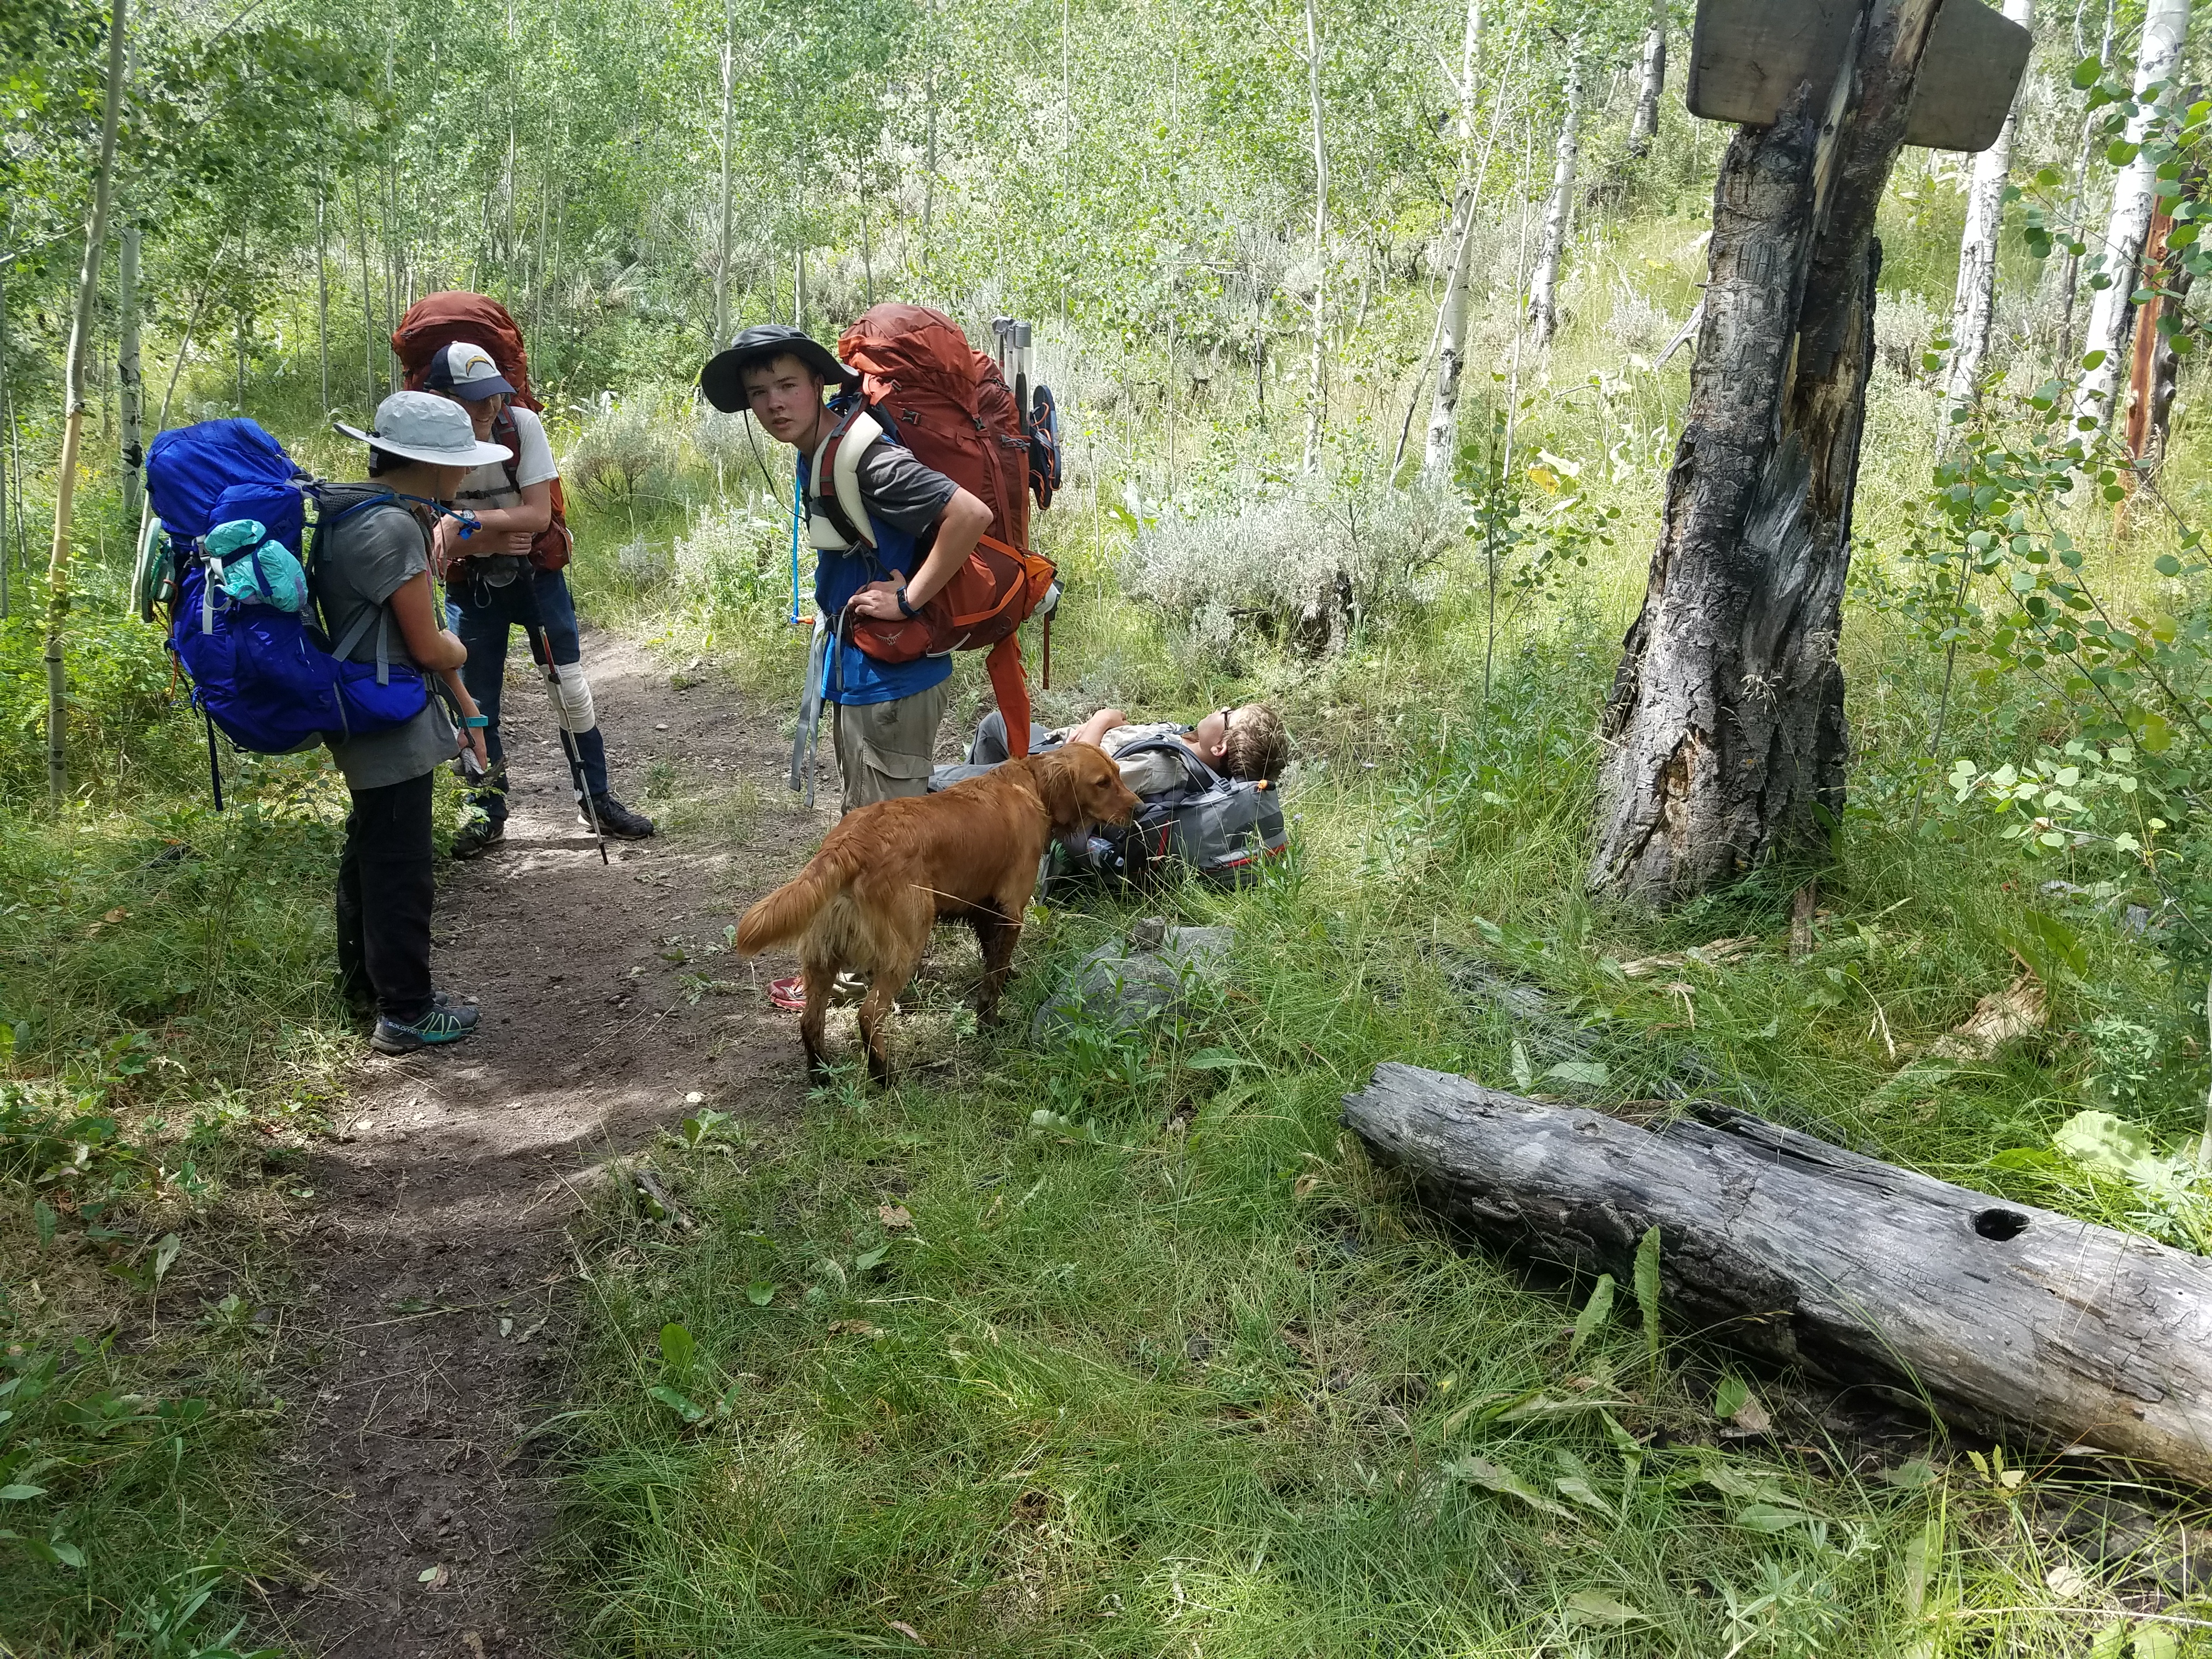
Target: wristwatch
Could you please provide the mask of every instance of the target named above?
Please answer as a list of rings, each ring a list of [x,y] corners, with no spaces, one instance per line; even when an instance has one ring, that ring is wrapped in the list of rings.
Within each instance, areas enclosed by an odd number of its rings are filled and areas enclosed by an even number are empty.
[[[916,614],[915,610],[908,602],[906,586],[902,584],[897,590],[895,596],[898,607],[902,616],[910,618]]]

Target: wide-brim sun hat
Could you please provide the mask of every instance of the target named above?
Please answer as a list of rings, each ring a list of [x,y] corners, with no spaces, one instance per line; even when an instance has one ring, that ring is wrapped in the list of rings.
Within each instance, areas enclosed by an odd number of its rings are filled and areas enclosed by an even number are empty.
[[[700,385],[709,402],[723,412],[737,412],[749,406],[741,375],[745,368],[786,355],[796,356],[832,385],[848,388],[859,386],[860,376],[842,362],[834,353],[794,325],[757,324],[738,333],[728,348],[710,359],[700,374]]]
[[[450,398],[427,392],[404,391],[391,394],[378,407],[373,427],[368,432],[333,421],[334,429],[390,456],[432,465],[471,468],[510,459],[513,452],[506,446],[477,441],[468,412]]]

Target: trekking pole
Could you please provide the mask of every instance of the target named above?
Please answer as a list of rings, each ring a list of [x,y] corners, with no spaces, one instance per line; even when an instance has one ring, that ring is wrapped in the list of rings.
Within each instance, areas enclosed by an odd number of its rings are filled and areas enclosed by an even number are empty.
[[[604,866],[611,862],[605,839],[587,784],[579,745],[566,723],[567,709],[559,665],[554,661],[550,641],[538,612],[534,591],[532,595],[532,616],[523,623],[532,653],[552,693],[562,746],[571,770],[572,781],[580,809],[592,831]]]

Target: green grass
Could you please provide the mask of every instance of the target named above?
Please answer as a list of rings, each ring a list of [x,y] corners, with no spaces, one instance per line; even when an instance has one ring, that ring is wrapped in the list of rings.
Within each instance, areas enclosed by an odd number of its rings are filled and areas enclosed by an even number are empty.
[[[893,1091],[818,1091],[797,1130],[660,1150],[697,1228],[678,1234],[617,1209],[601,1214],[568,1455],[572,1583],[586,1654],[813,1653],[898,1647],[908,1624],[934,1648],[992,1654],[2078,1653],[2137,1601],[2053,1540],[2051,1516],[2100,1494],[2040,1461],[2014,1486],[1936,1440],[1925,1465],[1839,1437],[1769,1376],[1743,1374],[1784,1421],[1778,1444],[1727,1443],[1712,1407],[1729,1358],[1690,1340],[1669,1343],[1655,1373],[1630,1296],[1577,1352],[1566,1335],[1587,1287],[1556,1287],[1443,1236],[1338,1127],[1338,1100],[1387,1057],[1614,1105],[1692,1089],[1973,1183],[2128,1224],[2125,1198],[2059,1169],[1992,1163],[2007,1148],[2036,1148],[2078,1103],[2079,1045],[2057,1036],[1902,1089],[1874,1008],[1908,1054],[2011,978],[2003,933],[2018,908],[2003,849],[1857,821],[1810,957],[1789,955],[1787,881],[1763,880],[1664,920],[1592,906],[1578,893],[1593,775],[1589,718],[1607,664],[1566,635],[1524,640],[1487,715],[1449,704],[1394,735],[1388,763],[1368,772],[1350,744],[1294,788],[1298,855],[1280,880],[1238,896],[1170,891],[1168,913],[1238,928],[1234,982],[1170,1028],[1121,1042],[1093,1030],[1054,1045],[959,1037],[957,976],[928,983],[906,1024],[909,1069]],[[1018,992],[1031,1006],[1129,910],[1097,905],[1052,915],[1028,939]],[[2128,943],[2106,932],[2065,1011],[2157,994]],[[1625,975],[1636,957],[1747,934],[1759,942],[1723,965]],[[1495,994],[1508,984],[1545,993],[1547,1015],[1516,1021]],[[1603,1084],[1547,1075],[1568,1060],[1604,1066]]]
[[[1955,756],[2013,757],[2071,730],[2075,712],[2026,679],[1962,672],[1935,753],[1941,660],[1857,586],[1842,643],[1856,750],[1849,811],[1809,954],[1789,948],[1790,870],[1656,918],[1585,896],[1599,707],[1643,584],[1688,362],[1647,366],[1696,299],[1707,202],[1683,147],[1632,185],[1637,216],[1586,215],[1557,346],[1522,361],[1519,455],[1567,457],[1613,537],[1566,588],[1501,617],[1494,659],[1476,550],[1455,553],[1428,609],[1322,659],[1255,647],[1232,669],[1194,659],[1176,625],[1120,596],[1122,486],[1156,504],[1168,487],[1158,409],[1070,410],[1074,484],[1039,527],[1070,585],[1039,715],[1060,720],[1107,703],[1168,715],[1264,695],[1297,737],[1291,866],[1255,893],[1170,892],[1160,908],[1238,929],[1236,978],[1176,1024],[1133,1038],[980,1039],[958,1001],[966,948],[948,936],[900,1027],[905,1079],[891,1093],[817,1092],[800,1124],[741,1136],[713,1121],[653,1152],[698,1225],[679,1234],[611,1206],[599,1214],[566,1437],[565,1587],[586,1654],[821,1653],[929,1646],[972,1654],[2166,1655],[2203,1650],[2207,1610],[2057,1539],[2057,1515],[2131,1495],[2039,1461],[1860,1443],[1799,1406],[1788,1378],[1741,1372],[1782,1423],[1775,1443],[1725,1439],[1714,1405],[1735,1361],[1687,1338],[1651,1359],[1629,1293],[1577,1348],[1567,1334],[1588,1293],[1460,1247],[1373,1169],[1337,1123],[1339,1097],[1391,1058],[1645,1115],[1692,1091],[1982,1188],[2207,1249],[2203,1202],[2159,1203],[2054,1154],[2051,1132],[2085,1105],[2118,1109],[2174,1145],[2197,1128],[2211,1066],[2185,969],[2100,899],[2041,890],[2098,877],[2070,855],[2036,863],[1950,805],[1939,778]],[[285,1291],[264,1234],[356,1034],[328,994],[327,878],[343,797],[307,763],[225,760],[236,811],[209,812],[200,729],[171,707],[157,641],[115,617],[125,533],[106,480],[80,498],[80,605],[71,622],[75,805],[46,814],[35,618],[0,630],[0,1335],[15,1391],[0,1404],[0,1480],[45,1488],[1,1509],[0,1647],[69,1655],[161,1651],[149,1626],[214,1589],[191,1628],[206,1643],[241,1611],[241,1574],[287,1568],[264,1490],[270,1340],[251,1313]],[[742,442],[694,422],[686,388],[635,386],[619,419],[555,411],[580,552],[571,577],[586,615],[768,709],[795,702],[804,637],[787,624],[788,532]],[[1911,339],[1891,338],[1875,375],[1856,526],[1867,576],[1908,541],[1927,487],[1937,405]],[[1295,387],[1279,381],[1271,427],[1233,376],[1180,418],[1175,510],[1218,512],[1296,465]],[[1331,454],[1351,473],[1387,459],[1433,315],[1412,289],[1382,294],[1333,391]],[[2078,938],[2043,1028],[1982,1062],[1915,1058],[2009,981],[2038,911]],[[1924,168],[1887,210],[1888,326],[1948,296],[1958,192]],[[2106,592],[2177,605],[2150,574],[2171,526],[2087,505],[2068,517]],[[254,412],[321,473],[354,471],[298,361],[255,380]],[[1131,909],[1097,902],[1031,929],[1014,1000],[1032,1006]],[[673,823],[741,832],[772,805],[755,787],[665,767],[645,781]],[[2164,478],[2185,512],[2203,497],[2203,447],[2185,417]],[[1091,383],[1159,378],[1139,346],[1080,366]],[[1486,371],[1468,389],[1465,433],[1508,394]],[[1484,369],[1506,362],[1503,301],[1477,332]],[[2203,1516],[2157,1504],[2143,1556]],[[974,709],[981,665],[962,659],[956,710]],[[1719,962],[1683,954],[1721,938],[1754,941]]]

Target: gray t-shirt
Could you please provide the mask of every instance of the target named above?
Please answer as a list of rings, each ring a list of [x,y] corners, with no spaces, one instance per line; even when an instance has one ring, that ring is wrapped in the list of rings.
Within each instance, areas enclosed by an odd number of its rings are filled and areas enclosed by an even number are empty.
[[[363,611],[381,612],[346,653],[353,662],[375,662],[380,626],[388,663],[414,665],[387,601],[412,576],[428,568],[429,535],[411,511],[397,503],[363,507],[317,536],[310,578],[325,627],[334,645],[353,629]],[[328,745],[350,789],[356,791],[388,786],[419,777],[456,753],[455,732],[434,694],[422,711],[401,726]],[[319,511],[326,522],[375,489],[373,485],[356,490],[340,488],[326,492]]]
[[[908,534],[919,537],[934,525],[957,489],[953,480],[921,463],[910,450],[884,439],[872,444],[859,463],[857,482],[868,514]]]

